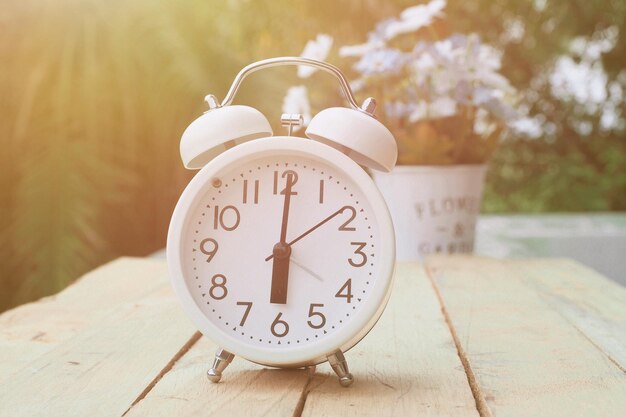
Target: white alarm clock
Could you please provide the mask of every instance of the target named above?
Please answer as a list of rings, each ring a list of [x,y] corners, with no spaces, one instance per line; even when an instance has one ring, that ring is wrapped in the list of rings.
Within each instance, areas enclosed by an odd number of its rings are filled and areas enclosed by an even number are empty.
[[[167,257],[171,281],[185,311],[202,333],[220,346],[208,375],[211,381],[218,382],[224,370],[236,355],[260,364],[277,367],[304,367],[329,361],[344,387],[353,381],[343,353],[360,341],[376,323],[386,305],[392,286],[395,261],[394,231],[386,205],[378,189],[362,167],[390,171],[396,163],[397,147],[390,131],[372,116],[376,104],[370,97],[361,108],[356,103],[346,80],[336,67],[317,60],[284,57],[265,60],[249,65],[239,73],[221,105],[212,95],[207,97],[210,109],[188,126],[181,139],[181,155],[186,168],[201,169],[185,189],[173,213],[167,241]],[[254,70],[277,65],[309,65],[329,72],[338,78],[352,108],[327,108],[314,117],[305,132],[308,139],[290,136],[293,126],[303,121],[301,115],[283,115],[283,125],[288,127],[289,136],[274,136],[268,121],[259,111],[250,107],[231,104],[242,80]]]

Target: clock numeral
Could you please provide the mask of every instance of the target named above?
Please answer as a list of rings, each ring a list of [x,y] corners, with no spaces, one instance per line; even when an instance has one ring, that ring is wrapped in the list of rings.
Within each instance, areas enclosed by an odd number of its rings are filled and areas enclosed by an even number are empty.
[[[349,227],[348,225],[355,219],[356,215],[356,210],[354,207],[350,206],[345,206],[342,211],[342,212],[346,210],[351,212],[351,215],[349,219],[338,228],[339,231],[354,231],[357,229],[354,227]]]
[[[282,178],[287,178],[291,173],[292,177],[292,184],[291,195],[296,195],[299,194],[295,191],[293,191],[293,187],[297,183],[298,179],[298,173],[292,170],[287,170],[282,173]],[[273,192],[274,195],[278,194],[279,171],[274,171],[274,175]],[[281,190],[280,192],[281,195],[284,195],[286,187]]]
[[[235,303],[239,306],[246,306],[246,308],[242,318],[239,324],[239,326],[244,326],[253,304],[252,302],[240,302],[242,301]]]
[[[219,246],[216,240],[211,238],[208,238],[201,241],[199,246],[200,250],[203,254],[207,255],[207,259],[206,261],[207,263],[211,262],[211,261],[217,252]],[[211,248],[212,249],[207,249],[207,244],[209,244],[210,242]]]
[[[320,318],[320,320],[319,324],[315,324],[310,320],[306,321],[311,328],[315,329],[319,329],[323,327],[326,323],[326,318],[322,313],[318,311],[313,311],[317,307],[324,307],[324,304],[319,303],[321,304],[311,303],[313,304],[310,304],[309,312],[309,316],[307,317],[311,318],[316,316]]]
[[[254,180],[253,199],[254,204],[258,204],[259,190],[259,180]],[[243,181],[243,197],[242,201],[244,205],[248,203],[248,181],[247,179]]]
[[[367,262],[367,257],[365,253],[364,254],[363,249],[366,245],[366,242],[351,242],[351,245],[356,246],[358,246],[357,247],[354,252],[355,255],[359,255],[362,259],[358,262],[354,262],[356,261],[351,258],[348,259],[349,264],[354,267],[360,267],[364,266]]]
[[[346,303],[350,303],[353,296],[351,292],[351,279],[348,279],[335,295],[336,298],[346,298]],[[345,295],[344,293],[345,290]]]
[[[278,314],[275,319],[272,323],[271,328],[271,332],[274,336],[279,337],[283,337],[288,334],[289,330],[289,326],[287,322],[283,320],[279,319],[282,317],[282,313],[278,313]],[[278,333],[276,329],[278,325],[282,326],[282,332]]]
[[[324,180],[322,179],[320,180],[319,195],[319,203],[322,204],[324,203]]]
[[[209,290],[209,294],[213,299],[218,300],[222,300],[227,296],[228,292],[227,287],[226,289],[227,280],[225,276],[221,274],[215,274],[211,279],[211,286]]]
[[[240,214],[238,210],[235,206],[229,205],[220,210],[219,206],[214,206],[214,229],[216,230],[220,227],[227,231],[233,231],[239,226],[240,222]],[[235,214],[228,214],[233,213]]]

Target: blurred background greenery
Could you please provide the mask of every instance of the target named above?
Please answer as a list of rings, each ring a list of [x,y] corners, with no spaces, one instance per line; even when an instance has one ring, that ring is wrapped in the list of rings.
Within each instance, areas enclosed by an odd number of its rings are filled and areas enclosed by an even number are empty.
[[[239,69],[253,61],[273,56],[298,55],[307,41],[321,32],[330,34],[338,44],[360,43],[375,23],[416,2],[373,0],[178,1],[172,0],[3,0],[0,15],[0,310],[55,292],[94,266],[121,255],[143,256],[163,247],[171,212],[180,193],[193,174],[182,169],[177,144],[184,128],[205,109],[203,97],[210,92],[222,98]],[[503,72],[523,94],[525,108],[545,129],[535,137],[507,135],[491,162],[483,212],[604,211],[626,210],[626,142],[624,135],[626,37],[622,35],[626,20],[626,3],[618,0],[468,0],[447,4],[445,24],[448,32],[474,32],[503,51]],[[236,100],[257,107],[269,117],[277,131],[283,94],[297,82],[294,69],[277,69],[252,76]],[[593,101],[569,92],[555,92],[549,74],[567,56],[575,73],[582,64],[599,71],[604,95]],[[585,40],[604,40],[618,30],[611,49],[589,57],[571,47],[578,42],[586,52]],[[329,86],[334,82],[316,74],[312,82]],[[605,105],[611,104],[612,123],[607,129]],[[333,62],[349,72],[349,64],[331,56]],[[338,95],[323,105],[338,104]]]

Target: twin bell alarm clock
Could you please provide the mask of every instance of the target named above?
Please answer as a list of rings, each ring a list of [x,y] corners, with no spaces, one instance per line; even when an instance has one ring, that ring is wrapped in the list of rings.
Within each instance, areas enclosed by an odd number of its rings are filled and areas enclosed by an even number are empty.
[[[376,323],[387,303],[392,286],[395,260],[394,232],[387,206],[365,168],[390,172],[396,163],[397,147],[391,132],[374,117],[375,101],[370,97],[359,107],[346,80],[336,67],[318,60],[285,57],[259,61],[244,68],[236,77],[226,97],[220,104],[214,96],[207,96],[209,109],[189,126],[182,135],[180,150],[185,168],[199,170],[183,192],[173,212],[167,242],[167,258],[172,284],[184,310],[201,332],[219,346],[207,377],[217,383],[235,355],[266,366],[291,368],[311,366],[328,361],[344,387],[353,381],[344,353],[361,340]],[[231,104],[243,79],[254,71],[278,65],[299,65],[312,66],[330,73],[338,79],[350,106],[325,109],[314,116],[305,132],[307,138],[291,136],[292,129],[303,122],[301,114],[282,115],[282,125],[287,128],[288,136],[275,136],[267,119],[257,110],[248,106]]]

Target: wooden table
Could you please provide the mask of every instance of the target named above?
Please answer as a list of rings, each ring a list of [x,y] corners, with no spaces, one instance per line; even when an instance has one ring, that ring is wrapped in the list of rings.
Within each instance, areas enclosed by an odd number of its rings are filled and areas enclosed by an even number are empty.
[[[0,416],[190,416],[201,415],[238,416],[264,415],[277,416],[532,416],[626,416],[626,290],[583,266],[568,260],[503,261],[465,257],[430,259],[425,266],[404,263],[398,266],[396,286],[386,311],[375,329],[346,355],[356,380],[352,387],[341,388],[327,363],[318,366],[316,371],[266,369],[237,358],[227,370],[221,383],[212,385],[205,377],[216,346],[198,333],[183,314],[170,289],[164,261],[123,258],[91,272],[58,295],[0,314]]]

